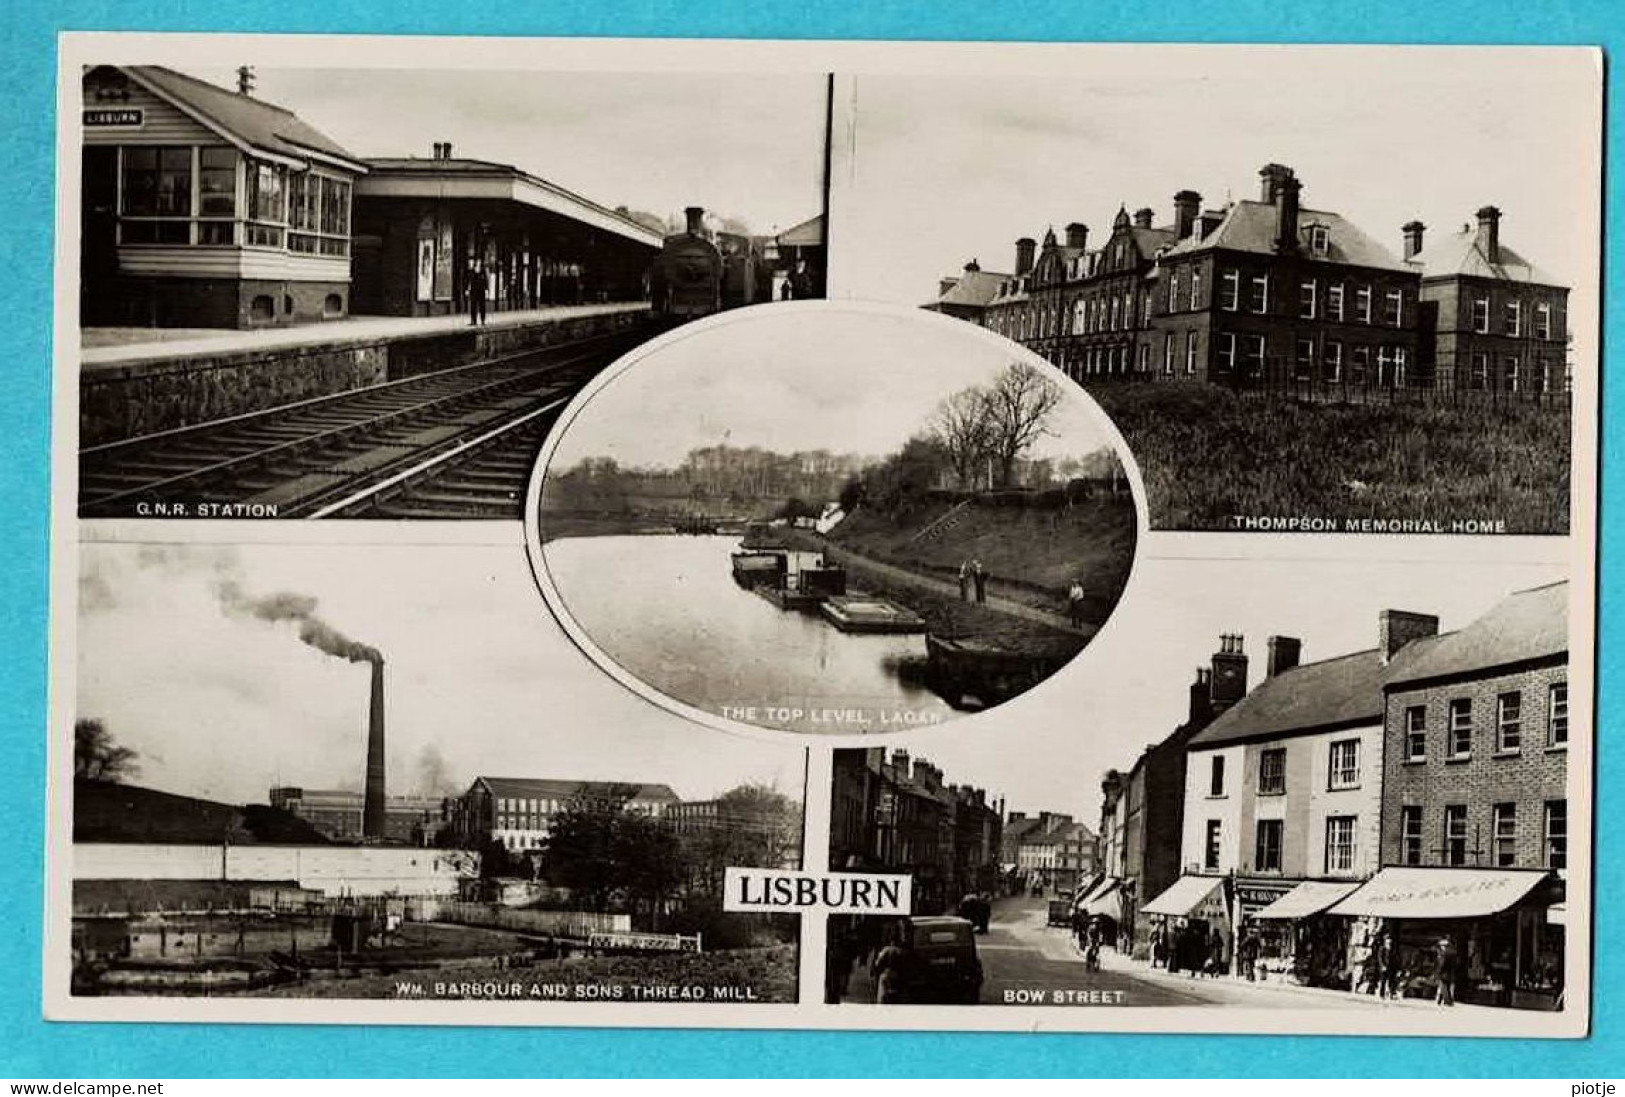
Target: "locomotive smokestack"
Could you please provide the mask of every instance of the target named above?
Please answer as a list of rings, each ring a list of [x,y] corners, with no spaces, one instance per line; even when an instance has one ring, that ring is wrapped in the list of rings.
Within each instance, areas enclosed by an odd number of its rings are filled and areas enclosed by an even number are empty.
[[[703,219],[704,211],[703,207],[691,206],[685,208],[686,230],[689,234],[698,235],[703,234]]]
[[[366,770],[363,806],[363,838],[369,840],[383,840],[386,830],[386,802],[384,696],[384,664],[381,656],[375,656],[371,661],[371,683]]]

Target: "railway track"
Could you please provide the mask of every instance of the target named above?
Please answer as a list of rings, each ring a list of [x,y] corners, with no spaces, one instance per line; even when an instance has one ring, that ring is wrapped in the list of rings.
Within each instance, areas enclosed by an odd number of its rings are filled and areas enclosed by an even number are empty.
[[[83,517],[303,517],[520,518],[525,486],[544,435],[571,396],[613,359],[642,340],[642,334],[622,333],[529,351],[217,421],[82,450],[80,456],[80,512]]]

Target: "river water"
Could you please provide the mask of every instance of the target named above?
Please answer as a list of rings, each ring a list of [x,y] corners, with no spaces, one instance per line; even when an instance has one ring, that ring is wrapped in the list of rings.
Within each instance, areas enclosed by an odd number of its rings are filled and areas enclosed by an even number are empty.
[[[566,610],[601,650],[634,677],[669,697],[725,718],[764,727],[812,733],[846,733],[899,730],[936,723],[953,716],[955,711],[929,689],[898,677],[898,662],[926,659],[924,636],[845,635],[816,614],[784,610],[733,582],[729,555],[739,547],[736,536],[647,536],[562,537],[547,543],[542,555]]]

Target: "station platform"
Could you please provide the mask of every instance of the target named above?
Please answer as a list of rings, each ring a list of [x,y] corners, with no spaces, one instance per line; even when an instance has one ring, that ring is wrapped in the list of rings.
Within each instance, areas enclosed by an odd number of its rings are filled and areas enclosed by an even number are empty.
[[[327,345],[389,341],[473,330],[465,313],[427,317],[352,316],[325,322],[287,327],[239,330],[233,329],[93,328],[81,330],[81,368],[86,371],[125,366],[136,363],[196,357],[209,357],[259,351],[280,351]],[[637,301],[493,312],[478,330],[486,331],[594,317],[650,311],[648,302]]]

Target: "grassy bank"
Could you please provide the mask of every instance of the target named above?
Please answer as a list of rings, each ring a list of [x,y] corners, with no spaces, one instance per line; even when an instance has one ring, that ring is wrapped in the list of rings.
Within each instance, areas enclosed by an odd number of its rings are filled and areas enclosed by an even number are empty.
[[[1233,516],[1409,519],[1503,521],[1507,533],[1567,533],[1571,415],[1562,405],[1326,404],[1289,399],[1244,400],[1225,388],[1205,385],[1120,384],[1096,386],[1090,391],[1124,435],[1144,477],[1153,529],[1231,529]]]

